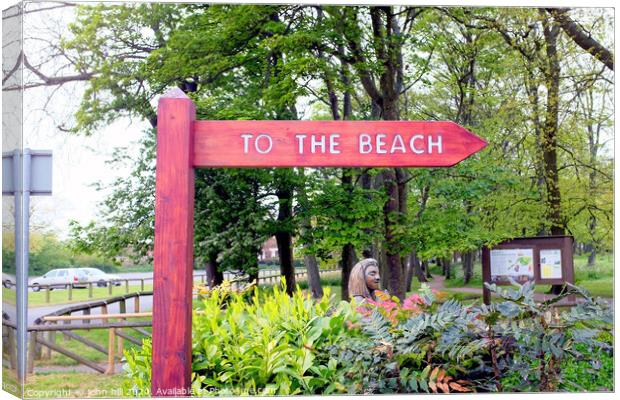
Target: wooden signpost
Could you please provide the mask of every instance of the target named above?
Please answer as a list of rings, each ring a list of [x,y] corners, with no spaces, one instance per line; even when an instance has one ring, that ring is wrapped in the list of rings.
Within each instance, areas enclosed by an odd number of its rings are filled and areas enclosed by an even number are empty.
[[[158,115],[155,216],[152,385],[152,396],[189,396],[191,392],[191,357],[194,191],[194,167],[360,167],[364,166],[387,167],[441,167],[452,166],[485,147],[486,142],[453,122],[365,121],[195,121],[195,104],[181,90],[175,89],[159,99]]]

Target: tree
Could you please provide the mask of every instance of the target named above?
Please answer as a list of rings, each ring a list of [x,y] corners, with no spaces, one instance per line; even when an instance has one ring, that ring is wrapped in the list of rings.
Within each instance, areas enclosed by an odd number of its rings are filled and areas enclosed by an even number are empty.
[[[591,54],[593,57],[602,63],[613,72],[614,68],[613,54],[599,42],[591,36],[591,34],[584,31],[581,26],[570,17],[569,13],[570,9],[566,8],[549,8],[545,10],[553,16],[567,35],[578,45],[584,50]]]
[[[171,87],[180,87],[196,102],[200,119],[295,119],[308,116],[298,106],[311,98],[316,119],[424,119],[457,121],[489,141],[487,150],[450,169],[288,169],[199,171],[195,220],[198,258],[208,266],[215,283],[223,269],[239,267],[253,274],[256,269],[255,251],[263,238],[276,234],[283,272],[293,290],[292,242],[299,232],[310,266],[312,252],[322,257],[340,256],[343,273],[343,299],[347,294],[347,274],[357,255],[373,248],[382,265],[388,291],[402,298],[413,276],[426,280],[420,261],[464,253],[466,278],[472,276],[472,251],[515,236],[570,232],[579,240],[601,250],[608,247],[611,219],[609,207],[611,159],[605,155],[603,140],[610,121],[608,108],[602,104],[610,76],[606,66],[584,65],[583,59],[591,59],[563,29],[566,13],[537,9],[496,9],[395,7],[177,5],[79,6],[78,17],[61,48],[76,70],[91,74],[72,131],[86,134],[124,114],[157,124],[152,100]],[[102,224],[76,229],[76,239],[110,253],[130,246],[145,255],[152,245],[154,130],[148,130],[142,145],[144,150],[135,163],[135,173],[116,181],[116,189],[104,204]],[[587,32],[598,14],[570,11]],[[318,296],[318,268],[313,267],[313,295]],[[605,46],[605,27],[595,37]]]

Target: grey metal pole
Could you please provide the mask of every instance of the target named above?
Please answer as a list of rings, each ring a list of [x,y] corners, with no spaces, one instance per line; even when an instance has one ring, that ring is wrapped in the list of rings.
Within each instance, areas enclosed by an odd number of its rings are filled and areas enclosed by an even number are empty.
[[[23,158],[18,149],[13,152],[13,170],[15,190],[14,194],[15,208],[15,241],[16,275],[17,339],[17,370],[18,380],[23,381],[26,376],[27,346],[27,315],[28,303],[27,299],[28,291],[28,239],[30,168],[30,152],[24,149]]]

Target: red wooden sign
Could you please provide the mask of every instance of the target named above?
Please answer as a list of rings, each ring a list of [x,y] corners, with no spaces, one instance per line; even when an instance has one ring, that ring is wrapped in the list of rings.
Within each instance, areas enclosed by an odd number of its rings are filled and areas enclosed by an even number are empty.
[[[158,115],[155,215],[152,364],[152,397],[191,395],[191,355],[193,251],[194,167],[249,167],[338,166],[433,167],[453,165],[486,146],[486,142],[452,122],[352,121],[195,121],[195,104],[178,88],[159,99]]]
[[[485,141],[453,122],[403,121],[196,121],[194,125],[195,135],[193,164],[198,167],[353,167],[357,166],[388,167],[442,167],[454,165],[488,145]]]

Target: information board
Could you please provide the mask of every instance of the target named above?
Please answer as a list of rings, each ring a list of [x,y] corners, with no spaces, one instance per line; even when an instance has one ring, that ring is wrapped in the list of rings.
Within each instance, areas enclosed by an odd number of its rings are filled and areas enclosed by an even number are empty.
[[[561,249],[540,249],[540,273],[541,279],[562,279],[562,254]]]
[[[534,260],[533,249],[521,248],[523,249],[503,249],[491,250],[490,256],[491,278],[491,283],[505,283],[510,282],[510,278],[518,282],[526,282],[534,279]]]
[[[532,237],[516,238],[499,243],[491,247],[482,248],[482,263],[483,281],[490,284],[503,285],[511,285],[513,280],[521,284],[528,282],[533,282],[537,285],[563,285],[567,283],[574,284],[573,250],[573,238],[569,236],[549,236],[545,237]],[[569,305],[575,303],[575,295],[570,295],[566,298],[559,301],[559,305]],[[491,294],[487,287],[483,285],[483,296],[485,304],[490,304]],[[555,295],[551,293],[537,293],[538,298],[549,299]]]

